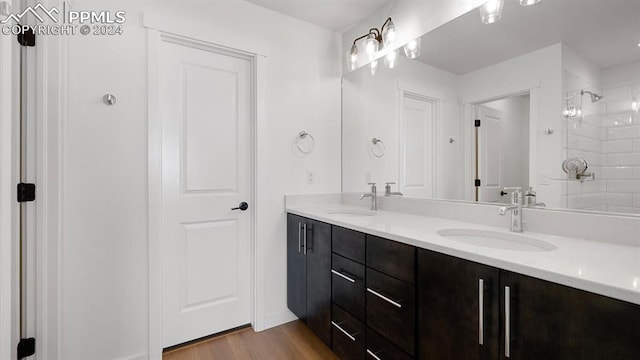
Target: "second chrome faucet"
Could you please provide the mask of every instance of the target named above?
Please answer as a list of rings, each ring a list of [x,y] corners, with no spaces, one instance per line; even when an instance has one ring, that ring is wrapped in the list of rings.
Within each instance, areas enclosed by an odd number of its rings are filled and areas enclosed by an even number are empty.
[[[371,182],[367,184],[371,186],[371,189],[369,193],[362,194],[360,198],[361,200],[370,196],[371,200],[371,205],[370,209],[374,211],[378,209],[377,200],[377,188],[376,183]],[[385,188],[385,196],[403,196],[402,192],[391,192],[391,185],[396,184],[393,182],[387,182]]]

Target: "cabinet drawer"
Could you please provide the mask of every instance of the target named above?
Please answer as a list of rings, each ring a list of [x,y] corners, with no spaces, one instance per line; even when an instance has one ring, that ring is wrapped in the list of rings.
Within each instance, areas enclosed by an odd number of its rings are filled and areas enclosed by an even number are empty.
[[[372,360],[411,360],[412,358],[404,352],[376,332],[369,328],[367,328],[366,343],[366,358]]]
[[[350,313],[363,322],[365,321],[365,269],[364,265],[358,263],[333,253],[332,258],[332,301],[339,306]]]
[[[365,260],[365,235],[366,234],[336,226],[334,225],[332,235],[332,251],[350,259],[364,264]]]
[[[367,235],[366,258],[366,265],[369,267],[411,284],[415,284],[415,248],[412,246],[389,240],[373,236]]]
[[[361,360],[365,358],[365,326],[358,320],[336,305],[333,305],[332,328],[332,349],[337,356],[342,360]]]
[[[406,352],[413,356],[415,352],[415,288],[408,284],[368,268],[366,274],[366,307],[367,325]]]

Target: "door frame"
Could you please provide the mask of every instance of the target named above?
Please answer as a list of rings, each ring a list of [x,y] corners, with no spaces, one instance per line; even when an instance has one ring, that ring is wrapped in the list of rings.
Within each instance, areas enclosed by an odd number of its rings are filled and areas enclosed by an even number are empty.
[[[476,105],[509,97],[530,94],[529,127],[529,184],[535,184],[538,177],[537,146],[540,78],[533,80],[498,89],[494,89],[481,93],[465,96],[462,100],[462,104],[464,111],[462,127],[463,131],[465,148],[464,153],[464,200],[470,201],[474,201],[475,197],[475,186],[473,186],[475,177],[475,145],[476,147],[474,121],[477,117],[476,110]]]
[[[186,36],[153,28],[148,28],[148,167],[149,192],[148,196],[149,268],[149,359],[161,359],[163,347],[162,342],[162,261],[161,231],[162,227],[162,179],[161,175],[162,157],[161,110],[159,86],[160,80],[160,57],[161,45],[164,41],[228,53],[233,53],[245,58],[249,58],[252,68],[252,105],[253,109],[251,119],[251,193],[249,201],[252,205],[250,238],[251,264],[251,322],[255,330],[260,332],[264,327],[264,289],[262,252],[256,238],[256,231],[258,223],[260,206],[257,194],[258,177],[263,171],[261,158],[257,150],[265,142],[261,137],[266,127],[265,120],[265,103],[266,57],[255,52],[228,47]]]

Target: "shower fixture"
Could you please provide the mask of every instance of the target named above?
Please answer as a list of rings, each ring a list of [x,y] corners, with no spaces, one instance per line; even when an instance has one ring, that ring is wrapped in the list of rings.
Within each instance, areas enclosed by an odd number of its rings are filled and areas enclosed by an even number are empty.
[[[582,89],[580,93],[582,97],[585,94],[589,94],[591,98],[591,102],[594,103],[602,99],[603,97],[603,95],[597,94],[594,93],[589,91],[583,90]]]

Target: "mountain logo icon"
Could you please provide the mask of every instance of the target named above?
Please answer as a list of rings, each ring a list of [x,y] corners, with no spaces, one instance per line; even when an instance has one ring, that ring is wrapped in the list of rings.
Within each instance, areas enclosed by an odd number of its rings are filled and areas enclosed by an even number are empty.
[[[23,18],[29,14],[32,14],[39,22],[44,23],[46,17],[57,23],[58,21],[54,15],[60,14],[58,8],[52,7],[51,9],[47,9],[46,7],[39,3],[32,7],[27,7],[25,10],[18,14],[9,14],[6,19],[0,20],[0,24],[5,24],[12,20],[17,24],[19,24]],[[41,16],[40,12],[45,15]]]

